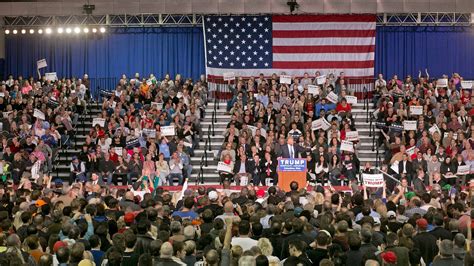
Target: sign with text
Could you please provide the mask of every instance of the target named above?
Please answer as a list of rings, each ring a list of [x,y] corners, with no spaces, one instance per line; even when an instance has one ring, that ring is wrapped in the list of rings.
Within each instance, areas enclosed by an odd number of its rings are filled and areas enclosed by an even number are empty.
[[[121,156],[123,153],[123,148],[121,147],[114,147],[114,151],[116,154]]]
[[[283,75],[281,76],[280,77],[280,83],[283,84],[291,84],[291,76],[287,75]]]
[[[94,118],[92,124],[93,128],[95,125],[99,125],[100,127],[104,127],[105,125],[105,121],[107,121],[103,118]]]
[[[319,84],[325,84],[326,82],[326,75],[324,75],[316,77],[316,83]]]
[[[403,124],[404,130],[416,130],[417,126],[417,121],[415,120],[412,121],[406,120],[402,122],[404,123]]]
[[[163,103],[153,102],[151,103],[151,107],[156,109],[157,110],[162,110],[163,108]]]
[[[410,114],[413,115],[422,115],[423,113],[423,106],[410,106]]]
[[[353,154],[354,150],[354,147],[353,142],[344,140],[343,141],[342,139],[341,144],[340,150],[343,151],[352,152]]]
[[[38,109],[34,109],[34,113],[33,116],[39,119],[45,120],[45,114],[41,111]]]
[[[430,129],[429,127],[429,131],[432,136],[435,132],[438,132],[440,134],[441,132],[439,128],[435,123]]]
[[[384,185],[384,179],[383,174],[362,174],[363,180],[364,185],[367,187],[376,187],[376,188],[385,186]]]
[[[312,130],[318,130],[322,128],[322,119],[324,118],[322,118],[312,121]]]
[[[357,104],[357,102],[358,100],[356,96],[352,96],[348,95],[346,96],[345,97],[345,98],[348,104]]]
[[[224,81],[230,81],[235,80],[235,73],[233,72],[225,72],[227,73],[223,73],[223,77]]]
[[[42,60],[38,60],[37,63],[37,69],[39,69],[47,67],[47,64],[46,59],[40,59]]]
[[[462,166],[458,166],[457,173],[457,175],[466,175],[470,173],[470,166],[468,165],[460,165]]]
[[[150,138],[155,138],[156,136],[156,129],[150,129],[146,128],[142,130],[143,135],[144,135]]]
[[[335,93],[331,91],[327,96],[326,99],[335,104],[338,102],[338,97]]]
[[[302,172],[306,170],[306,163],[307,163],[306,159],[287,158],[289,159],[279,159],[278,162],[278,171],[283,172]]]
[[[408,149],[406,149],[406,152],[410,157],[414,155],[415,151],[415,148],[417,147],[414,146]]]
[[[470,81],[465,80],[461,81],[461,87],[464,89],[472,89],[473,85],[474,80],[473,82],[472,80]]]
[[[448,87],[448,79],[438,79],[436,85],[436,87]]]
[[[346,134],[346,140],[350,141],[352,141],[350,142],[359,140],[359,134],[357,130],[355,131],[347,131]]]
[[[232,171],[231,166],[223,162],[218,162],[217,169],[218,172],[232,173]]]
[[[50,73],[45,73],[45,76],[46,80],[50,81],[54,81],[53,82],[58,80],[57,75],[57,73],[56,72],[52,72]]]
[[[163,126],[165,127],[161,127],[161,135],[164,136],[174,136],[175,134],[175,127],[173,126]]]
[[[320,91],[319,86],[313,85],[309,85],[307,86],[308,88],[308,92],[309,94],[318,95],[320,94]]]

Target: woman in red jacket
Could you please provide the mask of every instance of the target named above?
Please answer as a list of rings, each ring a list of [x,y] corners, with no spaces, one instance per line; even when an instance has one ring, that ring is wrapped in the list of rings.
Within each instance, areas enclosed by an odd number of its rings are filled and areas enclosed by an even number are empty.
[[[348,104],[346,99],[344,98],[342,98],[341,102],[337,104],[336,109],[337,113],[339,113],[343,112],[347,113],[351,112],[351,108],[350,104]]]

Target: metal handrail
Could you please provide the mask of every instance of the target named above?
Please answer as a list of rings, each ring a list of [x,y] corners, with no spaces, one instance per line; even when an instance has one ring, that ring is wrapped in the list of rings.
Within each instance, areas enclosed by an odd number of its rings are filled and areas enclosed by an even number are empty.
[[[368,98],[369,100],[368,95],[368,89],[364,86],[363,90],[364,96],[364,108],[366,111],[366,123],[370,122],[369,121],[369,105]]]
[[[212,119],[211,117],[212,123],[211,122],[212,127],[212,136],[215,136],[215,123],[217,123],[216,113],[215,109],[212,114]]]
[[[375,134],[376,136],[375,131],[375,125],[373,125],[374,128],[373,129],[374,133],[373,131],[372,138],[372,151],[376,150],[375,149]],[[378,153],[378,148],[377,151]]]
[[[211,133],[210,135],[211,131],[211,125],[209,125],[208,130],[208,139],[209,145],[208,147],[209,151],[212,151],[211,146],[211,139],[210,137]]]
[[[369,137],[372,137],[372,134],[375,134],[373,127],[373,118],[371,115],[370,119],[369,130]]]
[[[207,139],[205,143],[204,150],[204,159],[205,165],[207,168],[208,164],[207,155],[207,151],[209,143],[208,144],[209,139]]]

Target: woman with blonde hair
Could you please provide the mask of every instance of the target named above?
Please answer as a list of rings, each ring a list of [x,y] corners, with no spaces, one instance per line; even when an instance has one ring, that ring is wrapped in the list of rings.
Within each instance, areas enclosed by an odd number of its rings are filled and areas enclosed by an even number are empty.
[[[266,256],[269,262],[269,265],[280,265],[280,261],[278,257],[272,255],[273,253],[273,247],[269,239],[267,238],[261,238],[258,240],[257,247],[259,247],[260,248],[262,255]]]

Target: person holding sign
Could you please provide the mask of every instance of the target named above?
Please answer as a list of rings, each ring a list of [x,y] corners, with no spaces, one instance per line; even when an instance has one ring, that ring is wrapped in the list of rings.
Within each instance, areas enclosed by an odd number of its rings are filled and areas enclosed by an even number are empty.
[[[346,102],[348,101],[344,98],[342,98],[341,102],[337,104],[336,109],[336,111],[340,117],[344,119],[351,111],[351,105]]]
[[[232,172],[234,168],[234,162],[233,162],[230,154],[228,153],[226,153],[223,157],[222,162],[227,169],[223,169],[219,171],[218,171],[220,178],[221,185],[225,180],[229,181],[232,181],[233,179],[233,174]]]

